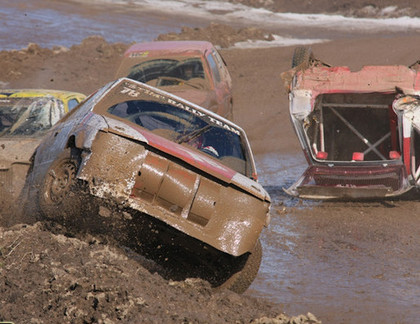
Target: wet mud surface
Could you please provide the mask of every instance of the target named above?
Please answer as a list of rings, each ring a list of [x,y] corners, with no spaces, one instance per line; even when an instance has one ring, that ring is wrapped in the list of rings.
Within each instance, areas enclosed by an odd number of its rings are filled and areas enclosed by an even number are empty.
[[[415,193],[403,199],[368,202],[316,202],[291,198],[282,191],[294,182],[305,169],[306,164],[290,124],[287,108],[287,98],[279,74],[289,68],[293,47],[259,49],[226,49],[221,51],[232,75],[234,86],[234,119],[247,133],[257,160],[260,180],[273,199],[271,225],[263,231],[262,240],[264,252],[261,268],[255,281],[243,296],[226,291],[216,292],[205,282],[194,280],[175,282],[164,279],[152,263],[138,255],[101,237],[86,236],[77,238],[63,235],[63,231],[54,231],[42,224],[0,228],[0,293],[3,297],[0,302],[0,319],[39,323],[84,322],[89,323],[134,322],[140,319],[147,322],[246,323],[264,316],[274,317],[283,312],[291,315],[311,313],[324,323],[418,323],[418,310],[420,306],[420,194]],[[111,44],[95,36],[69,48],[44,49],[34,44],[23,50],[0,52],[0,58],[4,67],[0,75],[0,87],[28,87],[66,89],[88,94],[112,79],[122,54],[129,44]],[[390,39],[382,35],[373,38],[340,40],[313,46],[314,52],[330,64],[347,65],[354,69],[373,64],[410,64],[418,60],[417,37],[402,37]],[[2,221],[9,215],[2,210]]]
[[[256,280],[247,293],[273,301],[283,300],[286,313],[298,313],[306,309],[317,315],[326,323],[360,323],[371,319],[378,323],[415,323],[418,319],[420,288],[419,233],[419,192],[413,192],[400,199],[380,201],[350,202],[322,202],[308,201],[291,198],[284,193],[283,188],[288,186],[286,174],[284,185],[272,184],[273,180],[276,176],[272,169],[272,177],[265,173],[264,180],[268,183],[266,187],[274,201],[271,226],[263,235],[265,256],[269,255],[271,259],[263,258],[263,265]]]
[[[47,0],[37,1],[17,0],[1,3],[2,13],[2,27],[0,31],[0,49],[19,49],[23,48],[36,39],[41,39],[42,46],[50,48],[54,46],[70,46],[81,42],[84,38],[95,35],[106,37],[108,41],[129,43],[137,41],[152,41],[157,35],[179,29],[183,26],[195,27],[201,25],[200,20],[186,17],[182,20],[166,16],[155,12],[151,14],[144,10],[137,10],[133,7],[129,10],[119,10],[107,5],[98,5],[92,0],[89,6],[82,5],[68,1],[59,1]],[[108,15],[112,10],[112,16]]]
[[[418,221],[418,209],[412,209],[412,202],[402,201],[393,202],[357,203],[322,203],[318,205],[304,208],[300,207],[287,208],[277,215],[278,219],[272,223],[272,231],[268,231],[263,241],[267,244],[265,250],[275,257],[268,262],[264,282],[256,281],[255,286],[260,291],[270,291],[270,300],[276,299],[280,294],[286,304],[285,311],[289,313],[298,313],[304,309],[309,309],[327,323],[341,323],[362,322],[369,318],[382,323],[414,323],[418,318],[417,310],[419,306],[419,263],[418,259],[419,233],[418,227],[413,227]],[[281,236],[282,240],[274,240],[273,236]]]

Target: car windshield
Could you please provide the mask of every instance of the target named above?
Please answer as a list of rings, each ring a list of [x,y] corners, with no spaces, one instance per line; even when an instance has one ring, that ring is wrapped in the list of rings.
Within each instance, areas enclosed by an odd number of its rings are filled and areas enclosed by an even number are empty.
[[[133,100],[117,104],[108,109],[108,113],[130,121],[152,132],[179,144],[186,145],[202,152],[218,160],[222,163],[238,172],[247,176],[251,176],[252,171],[248,157],[247,149],[242,140],[240,131],[232,126],[198,111],[190,111],[167,104],[153,101],[137,100]]]
[[[194,87],[207,88],[206,80],[202,62],[198,56],[197,58],[179,59],[181,60],[171,59],[155,59],[143,62],[133,66],[130,71],[127,77],[138,81],[160,87],[185,85]]]
[[[0,137],[25,136],[35,136],[42,135],[56,123],[64,113],[63,103],[51,97],[20,98],[14,97],[9,97],[5,98],[0,98]]]

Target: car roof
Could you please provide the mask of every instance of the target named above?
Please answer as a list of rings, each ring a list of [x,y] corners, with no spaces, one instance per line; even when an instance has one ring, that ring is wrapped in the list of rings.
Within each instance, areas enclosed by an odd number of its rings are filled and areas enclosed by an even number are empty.
[[[128,49],[126,51],[124,55],[129,56],[134,53],[139,52],[143,52],[147,51],[153,55],[160,55],[163,53],[167,53],[176,54],[197,52],[200,53],[207,53],[205,52],[214,48],[211,42],[205,41],[154,41],[152,42],[138,43],[134,44]]]

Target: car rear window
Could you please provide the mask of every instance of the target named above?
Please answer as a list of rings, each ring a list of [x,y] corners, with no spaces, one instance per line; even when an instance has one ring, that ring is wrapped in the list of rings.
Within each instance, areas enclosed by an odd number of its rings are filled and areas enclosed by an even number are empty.
[[[187,81],[194,78],[198,78],[205,79],[205,75],[203,65],[201,60],[198,56],[197,58],[179,59],[166,59],[160,58],[142,62],[133,66],[130,70],[127,76],[128,78],[145,83],[162,78],[175,78]]]

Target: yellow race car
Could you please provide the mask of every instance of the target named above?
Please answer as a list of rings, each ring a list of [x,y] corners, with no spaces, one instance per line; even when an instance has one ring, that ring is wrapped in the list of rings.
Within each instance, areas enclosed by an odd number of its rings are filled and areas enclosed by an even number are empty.
[[[13,205],[22,190],[30,163],[30,158],[44,135],[59,119],[85,99],[85,94],[66,91],[33,89],[4,89],[0,91],[0,216],[5,214]]]

